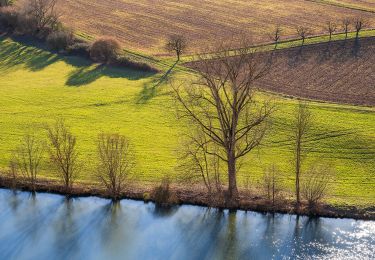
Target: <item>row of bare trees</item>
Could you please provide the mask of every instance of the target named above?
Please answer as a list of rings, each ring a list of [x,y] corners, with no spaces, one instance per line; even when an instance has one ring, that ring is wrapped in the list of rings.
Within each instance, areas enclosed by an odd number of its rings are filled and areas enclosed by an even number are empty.
[[[30,184],[30,188],[35,191],[38,178],[46,151],[47,152],[50,164],[55,170],[58,177],[62,182],[65,192],[69,195],[74,183],[78,178],[82,168],[83,164],[80,158],[76,137],[72,133],[63,120],[59,119],[52,125],[46,127],[47,142],[43,142],[34,134],[26,134],[15,151],[10,162],[9,171],[11,177],[14,181],[15,186],[21,176]],[[118,134],[105,134],[103,133],[99,135],[97,142],[97,159],[96,174],[97,178],[107,190],[107,194],[113,199],[119,199],[125,187],[126,181],[135,165],[135,157],[129,141],[125,136]]]
[[[323,29],[328,33],[329,37],[329,41],[331,41],[334,34],[338,32],[342,32],[345,33],[345,39],[347,39],[350,31],[354,30],[356,33],[356,40],[358,40],[360,32],[365,28],[369,26],[368,21],[362,17],[358,17],[353,19],[349,18],[342,18],[341,22],[331,21],[327,21]],[[306,26],[296,26],[296,32],[298,36],[301,40],[301,45],[303,46],[306,40],[309,36],[313,35],[313,30]],[[276,26],[272,34],[269,35],[270,39],[272,40],[275,45],[276,50],[281,39],[282,31],[284,30],[280,26]]]

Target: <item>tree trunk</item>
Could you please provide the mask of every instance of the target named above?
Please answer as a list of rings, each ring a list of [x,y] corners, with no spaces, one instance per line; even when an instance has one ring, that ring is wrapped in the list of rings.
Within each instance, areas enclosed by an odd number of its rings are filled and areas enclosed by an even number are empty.
[[[297,144],[296,159],[296,192],[297,206],[299,206],[300,202],[300,177],[301,159],[301,145],[299,140]]]
[[[231,151],[229,154],[228,163],[228,177],[229,181],[228,194],[228,202],[230,206],[234,206],[237,204],[238,200],[238,192],[236,178],[236,161],[235,157],[234,152]]]

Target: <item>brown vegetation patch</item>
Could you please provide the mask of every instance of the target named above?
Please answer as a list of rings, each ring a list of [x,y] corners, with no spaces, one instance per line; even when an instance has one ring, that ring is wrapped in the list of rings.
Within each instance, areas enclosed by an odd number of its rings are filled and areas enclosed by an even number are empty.
[[[190,53],[203,51],[209,46],[217,43],[217,39],[223,39],[236,35],[240,40],[244,37],[252,39],[256,43],[269,41],[268,33],[271,33],[277,23],[284,27],[283,35],[287,38],[296,34],[295,28],[302,25],[313,29],[316,34],[322,32],[326,21],[331,20],[340,20],[345,17],[353,18],[359,16],[367,18],[371,24],[375,24],[375,18],[373,14],[367,12],[302,0],[270,0],[256,1],[212,0],[186,0],[182,1],[170,0],[157,1],[151,0],[140,0],[136,1],[130,0],[63,0],[59,6],[64,14],[62,18],[63,22],[76,29],[94,36],[110,35],[117,38],[130,49],[136,49],[152,54],[167,53],[164,49],[165,42],[169,35],[176,34],[184,35],[191,43]],[[354,3],[358,1],[346,0]]]
[[[311,45],[276,51],[273,55],[273,64],[270,73],[258,81],[257,85],[262,89],[287,95],[311,99],[333,102],[360,105],[375,106],[375,37],[360,39],[359,43],[352,40]],[[193,68],[200,67],[195,63],[191,63],[186,65]]]

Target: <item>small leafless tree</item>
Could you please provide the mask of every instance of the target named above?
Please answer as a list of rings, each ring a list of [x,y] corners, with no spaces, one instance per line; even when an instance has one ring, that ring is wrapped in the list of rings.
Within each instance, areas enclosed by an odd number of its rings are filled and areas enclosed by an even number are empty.
[[[309,207],[312,208],[318,204],[318,202],[322,200],[327,194],[327,190],[329,183],[333,177],[333,172],[330,168],[320,165],[322,166],[314,166],[304,174],[303,179],[302,188],[302,192],[303,198],[307,200]]]
[[[56,120],[55,124],[47,127],[47,134],[49,142],[49,154],[50,160],[56,169],[64,185],[64,188],[68,191],[73,187],[73,183],[79,172],[80,168],[80,164],[78,160],[79,156],[76,143],[76,138],[70,131],[63,120],[59,119],[60,120]]]
[[[347,39],[350,28],[350,27],[352,20],[349,18],[346,18],[342,19],[342,27],[345,34],[345,39]]]
[[[134,155],[131,149],[129,141],[126,137],[119,134],[100,134],[98,140],[98,157],[99,161],[97,167],[98,178],[105,187],[113,200],[119,200],[121,193],[124,189],[126,180],[129,176],[135,164],[135,160]]]
[[[361,17],[357,17],[354,21],[354,27],[356,31],[356,40],[360,39],[359,38],[359,35],[360,31],[366,27],[367,25],[367,20],[365,18]]]
[[[238,50],[236,58],[231,56],[230,48],[225,48],[215,54],[210,61],[201,59],[197,66],[199,77],[197,82],[186,81],[182,85],[176,86],[172,84],[176,99],[180,108],[180,115],[190,120],[189,122],[202,130],[209,143],[216,144],[210,147],[218,147],[218,149],[209,149],[207,153],[218,157],[227,166],[228,182],[227,203],[234,206],[238,201],[237,176],[238,160],[245,156],[261,143],[269,126],[271,115],[275,107],[268,102],[262,103],[254,100],[254,94],[256,90],[255,82],[269,73],[270,61],[263,53],[249,52],[245,47]]]
[[[274,164],[266,170],[264,174],[263,181],[264,190],[265,190],[267,197],[268,200],[272,201],[272,205],[276,204],[275,203],[275,200],[279,194],[281,190],[280,176],[280,172],[276,165]]]
[[[9,164],[9,168],[8,172],[10,179],[11,177],[12,183],[12,189],[14,190],[16,188],[18,181],[18,174],[17,163],[15,159],[14,158],[10,160]]]
[[[312,122],[312,118],[310,110],[308,104],[303,102],[300,102],[295,112],[295,116],[293,126],[293,131],[294,147],[293,147],[295,166],[295,190],[296,194],[297,206],[299,206],[301,201],[300,198],[300,183],[302,163],[306,156],[308,151],[306,148],[306,140],[308,133],[311,128]]]
[[[57,4],[58,0],[29,0],[25,2],[24,11],[25,15],[29,16],[35,24],[36,30],[36,34],[47,28],[51,28],[52,29],[56,27],[59,21],[59,16],[56,9]]]
[[[166,44],[166,50],[171,52],[175,52],[177,57],[177,61],[181,60],[180,59],[181,54],[187,49],[187,43],[186,38],[181,35],[171,35],[168,40]]]
[[[182,150],[183,152],[181,160],[183,162],[180,166],[182,172],[183,171],[186,179],[191,182],[197,177],[203,182],[207,190],[210,195],[215,195],[222,192],[220,176],[220,158],[214,154],[211,154],[208,152],[212,150],[217,151],[218,147],[210,147],[214,145],[207,137],[202,129],[197,129],[188,135],[185,143],[184,141]]]
[[[326,26],[325,28],[326,30],[329,34],[329,41],[333,40],[332,39],[332,35],[336,32],[337,28],[337,24],[335,22],[329,21],[327,23],[326,21]]]
[[[281,37],[282,29],[279,25],[274,29],[273,34],[271,34],[269,35],[270,39],[274,42],[275,47],[273,48],[276,50]]]
[[[312,33],[310,29],[306,27],[302,26],[298,26],[296,29],[298,36],[301,38],[302,42],[301,46],[303,46],[307,37],[311,35]]]
[[[20,145],[16,150],[14,155],[15,159],[16,166],[30,183],[31,185],[31,189],[35,192],[35,186],[37,177],[44,152],[44,147],[43,143],[36,138],[34,134],[28,134],[24,136],[24,137]]]

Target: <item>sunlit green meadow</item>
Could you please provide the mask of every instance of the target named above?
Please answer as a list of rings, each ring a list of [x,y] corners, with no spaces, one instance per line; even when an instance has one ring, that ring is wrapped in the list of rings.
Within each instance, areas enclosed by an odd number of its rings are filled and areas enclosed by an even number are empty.
[[[4,38],[0,38],[0,168],[5,171],[12,153],[25,133],[34,132],[45,140],[44,126],[59,117],[64,118],[77,137],[81,158],[85,165],[79,177],[80,181],[94,182],[97,135],[102,132],[118,132],[129,137],[136,153],[137,165],[134,173],[137,180],[145,183],[158,182],[166,175],[175,179],[178,161],[179,139],[185,128],[185,123],[177,119],[173,100],[170,95],[170,90],[163,77],[163,73],[151,74],[124,69],[110,68],[91,63],[80,58],[59,56],[36,48],[23,45]],[[335,168],[336,175],[335,182],[331,184],[329,201],[336,204],[361,205],[375,205],[375,109],[370,108],[311,102],[316,124],[311,137],[310,148],[310,155],[306,161],[306,166],[316,162],[328,164]],[[277,111],[273,117],[274,125],[261,148],[256,150],[244,160],[239,177],[240,186],[257,187],[265,168],[273,163],[277,164],[283,173],[283,178],[287,187],[291,189],[293,184],[291,143],[290,139],[291,119],[296,104],[296,100],[266,93],[259,93],[258,99],[273,99],[277,106]],[[193,76],[180,70],[168,76],[184,80]],[[53,178],[55,175],[48,164],[44,162],[42,175]]]

